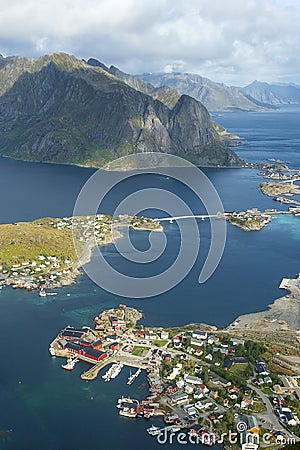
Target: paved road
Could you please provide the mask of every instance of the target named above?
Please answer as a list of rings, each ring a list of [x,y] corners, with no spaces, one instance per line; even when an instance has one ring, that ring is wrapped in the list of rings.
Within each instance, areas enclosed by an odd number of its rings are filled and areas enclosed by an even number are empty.
[[[257,395],[261,397],[267,409],[267,411],[256,415],[256,416],[265,420],[271,424],[275,430],[281,431],[285,434],[286,434],[291,438],[295,438],[298,442],[300,439],[292,433],[289,432],[281,423],[278,419],[279,418],[275,415],[274,408],[267,395],[263,393],[260,389],[254,386],[249,384],[248,387],[257,393]]]

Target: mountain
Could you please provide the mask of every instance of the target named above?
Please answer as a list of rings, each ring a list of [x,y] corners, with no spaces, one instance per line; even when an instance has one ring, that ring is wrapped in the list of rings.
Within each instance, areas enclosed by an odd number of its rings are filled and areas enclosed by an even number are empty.
[[[255,80],[255,81],[240,90],[247,96],[258,101],[268,103],[274,105],[300,103],[300,86],[293,84],[272,84],[261,82]]]
[[[191,96],[200,101],[210,111],[216,112],[235,111],[258,111],[270,109],[270,105],[260,103],[256,100],[247,98],[240,88],[234,87],[229,87],[224,84],[214,82],[197,74],[187,73],[146,73],[136,76],[150,83],[156,87],[163,86],[167,86],[178,91],[182,94]]]
[[[185,95],[180,96],[174,107],[170,108],[158,100],[130,86],[99,65],[93,66],[72,56],[60,53],[35,59],[16,57],[0,58],[0,154],[26,160],[101,166],[115,158],[137,152],[155,152],[159,151],[179,155],[199,165],[240,165],[241,161],[234,152],[226,148],[224,142],[216,130],[205,107],[193,98]]]
[[[173,108],[179,99],[181,95],[178,91],[167,86],[163,86],[155,87],[152,84],[132,75],[126,73],[122,71],[116,67],[112,65],[109,67],[106,66],[101,62],[93,58],[91,58],[86,62],[90,65],[96,67],[100,67],[107,72],[119,79],[123,81],[128,85],[133,88],[150,96],[160,101],[170,108]]]

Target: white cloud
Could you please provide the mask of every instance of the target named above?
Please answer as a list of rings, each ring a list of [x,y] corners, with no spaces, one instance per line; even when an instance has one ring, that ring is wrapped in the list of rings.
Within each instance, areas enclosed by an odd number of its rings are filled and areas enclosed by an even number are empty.
[[[52,0],[48,3],[37,0],[0,0],[0,53],[28,56],[36,56],[57,51],[64,51],[83,58],[94,57],[108,64],[117,65],[123,70],[133,73],[148,71],[176,70],[195,72],[212,79],[230,84],[244,84],[255,79],[267,81],[288,81],[300,82],[300,57],[299,44],[300,16],[298,0],[205,0]]]

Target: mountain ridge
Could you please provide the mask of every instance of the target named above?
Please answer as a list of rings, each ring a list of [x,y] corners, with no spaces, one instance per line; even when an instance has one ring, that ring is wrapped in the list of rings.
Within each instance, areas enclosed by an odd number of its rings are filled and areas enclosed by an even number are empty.
[[[208,110],[212,112],[253,111],[263,111],[273,109],[271,105],[247,97],[244,92],[240,88],[226,85],[222,83],[217,83],[210,80],[197,74],[176,72],[170,73],[146,73],[135,76],[152,84],[156,87],[164,85],[168,86],[178,91],[182,94],[190,95],[205,105]]]
[[[102,67],[93,67],[89,64],[72,56],[61,53],[45,55],[37,59],[17,57],[0,58],[0,154],[26,160],[101,166],[115,158],[137,152],[165,152],[181,156],[198,165],[217,165],[240,166],[241,161],[234,152],[226,148],[225,144],[216,131],[205,107],[190,96],[180,96],[174,107],[169,108],[159,100],[130,86]]]

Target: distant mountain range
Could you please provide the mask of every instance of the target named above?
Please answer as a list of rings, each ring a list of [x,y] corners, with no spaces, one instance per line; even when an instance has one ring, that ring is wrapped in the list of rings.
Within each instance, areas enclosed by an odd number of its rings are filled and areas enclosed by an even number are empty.
[[[157,88],[124,73],[114,67],[108,68],[96,60],[83,61],[64,53],[57,53],[51,56],[46,55],[37,59],[18,57],[0,57],[0,154],[26,160],[101,166],[115,158],[137,152],[166,152],[181,156],[199,165],[220,165],[233,166],[240,165],[241,161],[234,152],[227,148],[222,129],[213,123],[207,110],[200,102],[189,96],[181,94],[168,87]]]
[[[260,102],[268,103],[273,105],[290,104],[296,104],[300,103],[300,86],[295,84],[278,84],[274,83],[270,84],[256,81],[247,86],[240,89],[246,96],[256,100]]]
[[[214,82],[197,74],[187,73],[147,73],[136,76],[156,87],[167,86],[176,90],[182,94],[190,95],[198,100],[205,105],[208,110],[212,112],[245,111],[264,111],[272,109],[276,106],[283,104],[287,104],[300,103],[300,86],[293,84],[271,84],[255,81],[248,86],[243,88],[237,87],[230,87],[223,84]]]

